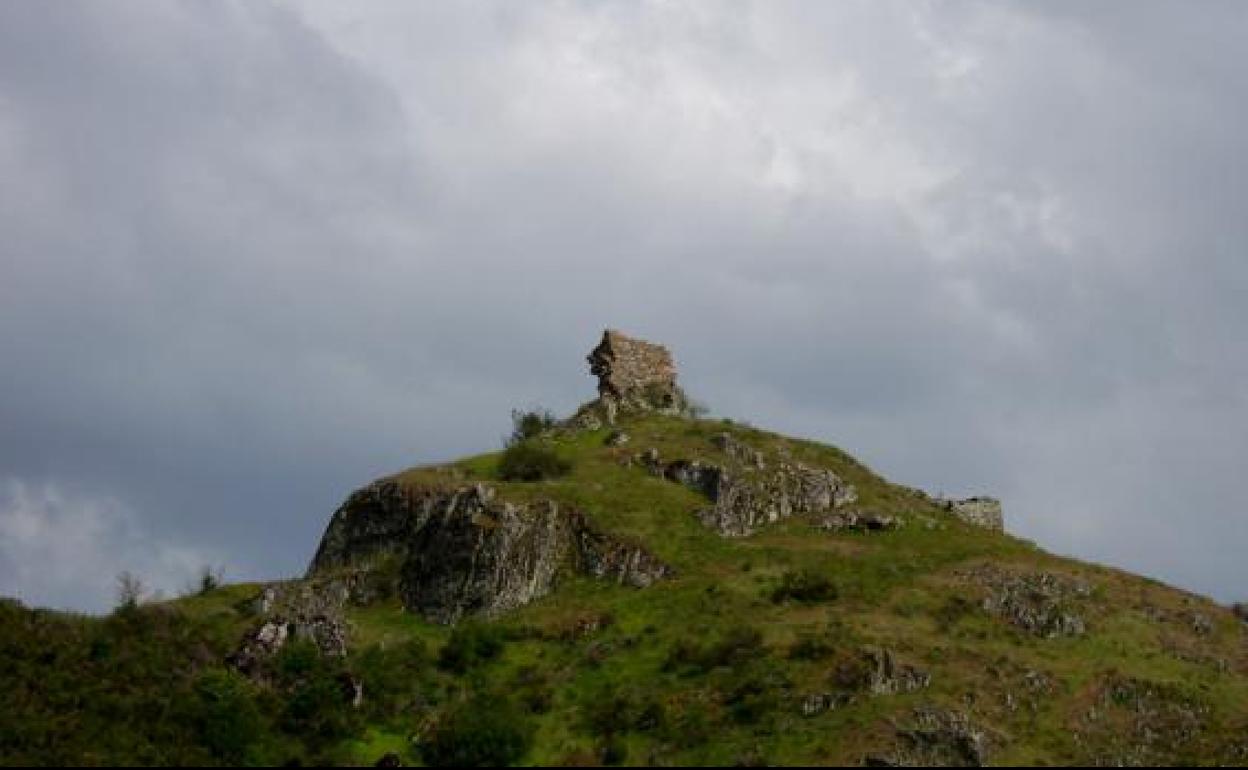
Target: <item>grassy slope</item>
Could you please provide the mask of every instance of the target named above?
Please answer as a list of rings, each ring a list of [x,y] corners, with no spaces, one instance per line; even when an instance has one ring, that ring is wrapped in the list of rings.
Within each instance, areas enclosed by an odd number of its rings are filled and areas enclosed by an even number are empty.
[[[514,703],[537,732],[524,761],[545,764],[595,761],[607,752],[630,763],[859,763],[865,754],[885,750],[918,705],[935,704],[968,712],[998,747],[992,761],[1018,764],[1121,759],[1142,716],[1106,704],[1099,694],[1104,682],[1142,680],[1173,702],[1202,706],[1202,728],[1179,746],[1152,745],[1150,759],[1245,762],[1230,748],[1248,725],[1248,656],[1243,625],[1213,603],[1140,577],[1049,555],[1018,539],[962,525],[905,488],[892,486],[839,450],[726,423],[653,417],[624,424],[633,441],[621,449],[604,446],[605,430],[555,439],[556,450],[574,462],[572,474],[559,480],[526,484],[495,481],[496,454],[455,462],[464,479],[489,481],[508,500],[551,498],[579,507],[606,531],[638,539],[679,571],[679,577],[640,591],[582,578],[567,578],[556,593],[497,622],[509,639],[500,655],[458,674],[440,670],[432,661],[451,633],[386,604],[352,611],[353,648],[375,656],[348,665],[393,667],[393,651],[416,640],[428,653],[408,670],[411,681],[375,698],[365,714],[314,750],[298,743],[299,733],[282,727],[281,704],[256,694],[268,733],[248,745],[250,761],[277,761],[290,756],[371,762],[387,750],[419,762],[414,746],[442,713],[476,694]],[[709,438],[724,429],[765,452],[783,448],[800,461],[831,468],[858,488],[862,507],[882,512],[930,516],[940,527],[911,526],[891,533],[827,534],[793,519],[747,539],[724,539],[703,528],[691,514],[706,502],[690,491],[620,463],[625,456],[655,446],[663,457],[716,457]],[[958,572],[982,561],[1021,571],[1042,570],[1085,579],[1094,591],[1081,605],[1090,633],[1078,639],[1039,640],[956,599],[979,597]],[[933,676],[930,688],[907,694],[860,698],[847,707],[804,718],[797,705],[803,695],[835,689],[836,671],[864,644],[884,645]],[[247,622],[233,608],[246,587],[178,601],[172,611],[202,637],[219,640],[206,649],[218,660]],[[811,569],[832,579],[839,597],[819,603],[773,603],[768,595],[784,573]],[[408,485],[446,484],[447,474],[425,467],[397,475]],[[814,660],[792,658],[788,650],[800,639],[819,639],[828,649]],[[714,646],[744,628],[757,629],[761,640]],[[124,756],[141,761],[170,760],[157,754],[125,755],[112,751],[78,761]],[[1195,611],[1213,620],[1212,632],[1196,633],[1189,621]],[[1047,684],[1035,693],[1026,684],[1028,672],[1040,673]],[[100,627],[111,620],[62,619],[71,626]],[[603,626],[587,634],[576,630],[590,620]],[[205,758],[188,749],[172,759]]]

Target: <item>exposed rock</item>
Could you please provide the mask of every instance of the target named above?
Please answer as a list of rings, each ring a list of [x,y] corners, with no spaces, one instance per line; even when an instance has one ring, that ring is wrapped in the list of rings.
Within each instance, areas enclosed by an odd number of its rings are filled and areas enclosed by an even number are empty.
[[[800,710],[803,716],[810,717],[846,706],[854,701],[853,693],[845,691],[814,693],[803,696],[800,703]]]
[[[933,502],[969,524],[1003,532],[1004,526],[1002,505],[999,500],[988,497],[973,497],[965,499],[934,498]]]
[[[261,663],[276,654],[292,639],[305,639],[314,643],[322,655],[345,657],[347,649],[347,630],[342,614],[343,595],[310,581],[295,581],[266,586],[252,603],[260,618],[256,626],[245,635],[238,649],[226,661],[245,674],[252,675],[258,671]]]
[[[671,354],[666,347],[629,337],[615,330],[606,330],[600,343],[587,357],[593,375],[599,378],[598,390],[600,400],[607,409],[607,421],[613,423],[616,409],[653,410],[664,412],[677,412],[684,407],[685,398],[676,384],[676,368]]]
[[[681,459],[663,462],[653,447],[637,457],[638,462],[652,474],[686,486],[709,499],[714,505],[698,512],[698,518],[707,526],[726,536],[739,537],[751,535],[760,526],[796,515],[823,513],[857,500],[856,490],[830,470],[810,467],[790,460],[779,460],[766,471],[753,464],[751,468],[729,468],[705,461]]]
[[[992,740],[986,731],[972,722],[969,716],[961,712],[931,707],[921,707],[913,711],[913,724],[897,729],[899,743],[892,754],[868,757],[863,764],[879,766],[950,766],[973,767],[984,766],[988,761]]]
[[[497,500],[493,488],[480,484],[444,489],[406,490],[392,481],[380,481],[352,495],[333,517],[308,574],[331,578],[349,568],[384,581],[388,572],[368,566],[394,563],[391,580],[407,608],[439,623],[452,623],[469,614],[493,617],[550,593],[561,572],[568,569],[635,587],[645,587],[673,571],[641,547],[611,537],[594,529],[580,512],[562,509],[552,501],[518,504]]]
[[[628,443],[631,439],[628,433],[618,430],[610,432],[605,441],[606,446],[621,446]]]
[[[1056,575],[1048,572],[1016,573],[989,566],[982,566],[963,572],[964,576],[989,589],[989,593],[982,601],[983,609],[1036,636],[1047,638],[1084,635],[1086,629],[1085,622],[1077,610],[1077,603],[1091,596],[1091,588],[1086,582]]]
[[[927,687],[931,680],[930,674],[907,664],[899,664],[887,648],[869,647],[863,650],[863,657],[868,666],[867,687],[872,695],[888,695],[911,692]]]
[[[828,531],[838,532],[843,531],[855,532],[884,531],[899,529],[903,526],[903,521],[899,517],[862,510],[847,510],[833,512],[819,519],[816,524],[818,528]]]
[[[1101,680],[1094,704],[1075,724],[1075,732],[1081,743],[1089,747],[1088,762],[1100,765],[1129,766],[1151,766],[1193,763],[1198,758],[1208,756],[1199,745],[1212,712],[1209,705],[1186,691],[1181,685],[1156,682],[1110,673]]]
[[[712,443],[742,465],[759,469],[765,469],[765,459],[762,452],[743,443],[727,432],[722,432],[712,437]]]

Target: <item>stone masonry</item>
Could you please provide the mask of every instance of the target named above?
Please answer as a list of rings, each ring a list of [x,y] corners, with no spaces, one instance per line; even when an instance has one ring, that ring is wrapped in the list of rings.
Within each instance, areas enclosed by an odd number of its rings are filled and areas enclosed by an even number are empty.
[[[629,337],[615,330],[605,330],[601,341],[587,357],[592,374],[599,378],[598,390],[601,401],[616,406],[656,409],[679,409],[682,401],[681,394],[676,382],[676,367],[670,351],[664,346]]]

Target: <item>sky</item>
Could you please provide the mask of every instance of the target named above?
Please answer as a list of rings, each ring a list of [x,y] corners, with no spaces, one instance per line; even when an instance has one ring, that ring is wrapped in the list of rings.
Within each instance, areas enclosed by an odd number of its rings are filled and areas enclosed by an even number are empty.
[[[123,569],[171,596],[209,565],[238,581],[302,574],[330,515],[351,490],[390,471],[497,448],[513,408],[540,405],[565,414],[595,395],[584,357],[606,326],[670,345],[686,389],[718,415],[841,446],[893,480],[948,495],[992,494],[1004,500],[1008,530],[1051,551],[1139,572],[1224,601],[1248,599],[1243,468],[1248,457],[1248,68],[1242,65],[1248,6],[1238,2],[771,2],[233,2],[0,2],[0,593],[37,605],[106,612]]]

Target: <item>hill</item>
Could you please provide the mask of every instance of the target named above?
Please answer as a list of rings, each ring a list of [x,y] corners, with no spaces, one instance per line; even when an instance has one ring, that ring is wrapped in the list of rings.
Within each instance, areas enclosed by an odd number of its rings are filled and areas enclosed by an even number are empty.
[[[698,418],[676,383],[674,363],[664,349],[609,332],[589,360],[600,381],[598,398],[562,422],[540,412],[516,415],[516,433],[505,450],[388,476],[353,492],[333,516],[305,577],[273,584],[217,586],[175,601],[124,606],[106,618],[88,618],[0,603],[1,757],[6,764],[424,763],[429,764],[1033,764],[1248,764],[1248,627],[1226,607],[1149,579],[1052,555],[1004,531],[999,503],[986,498],[947,502],[887,481],[837,448],[769,433],[739,422]]]

